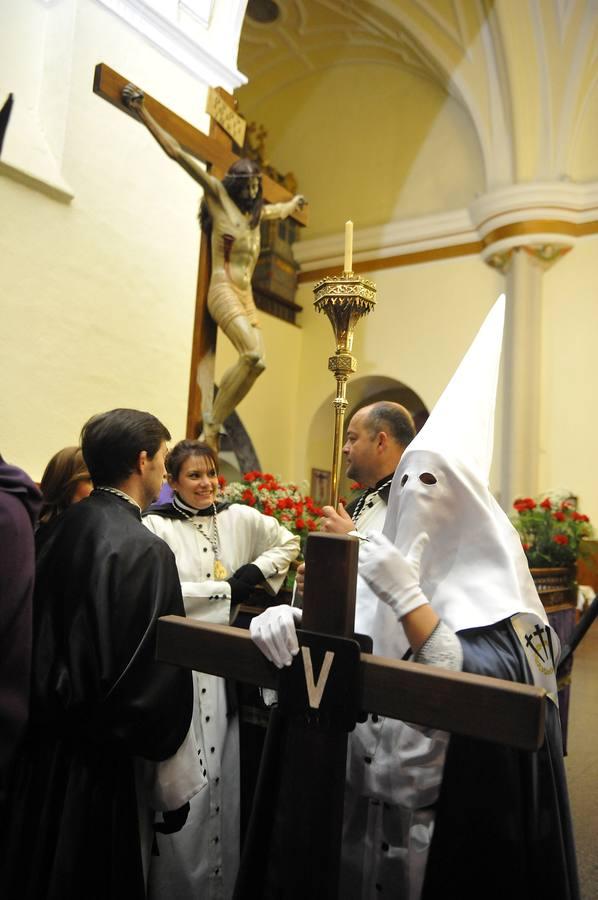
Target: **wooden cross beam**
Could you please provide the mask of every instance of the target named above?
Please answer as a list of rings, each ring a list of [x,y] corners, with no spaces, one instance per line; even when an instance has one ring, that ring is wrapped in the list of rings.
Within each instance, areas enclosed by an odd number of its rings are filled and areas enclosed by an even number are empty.
[[[202,390],[207,390],[213,384],[214,364],[217,329],[207,310],[207,298],[210,275],[209,243],[202,239],[200,246],[188,400],[186,437],[197,438],[201,427]],[[220,179],[225,175],[229,167],[240,158],[234,149],[232,139],[216,121],[211,118],[209,135],[205,134],[149,95],[145,95],[144,105],[159,125],[172,135],[184,149],[206,165],[211,174]],[[139,119],[122,103],[122,90],[130,81],[103,63],[95,67],[93,90],[99,96],[139,122]],[[287,190],[264,173],[262,177],[263,196],[266,203],[276,203],[288,200],[292,197]],[[307,221],[306,210],[296,210],[291,217],[304,226]],[[227,104],[233,108],[235,100],[220,87],[217,92]]]
[[[300,651],[290,668],[278,672],[253,644],[249,635],[237,629],[172,616],[159,620],[157,654],[160,660],[265,687],[278,688],[280,709],[272,711],[255,798],[234,899],[245,900],[257,896],[297,900],[336,897],[341,846],[347,736],[359,712],[376,713],[418,724],[536,751],[543,743],[545,691],[535,687],[359,653],[359,645],[352,640],[359,541],[353,537],[323,534],[308,536],[302,630],[298,632]],[[300,873],[292,861],[301,860]]]
[[[476,738],[481,738],[529,751],[537,750],[544,740],[544,690],[535,687],[495,678],[445,670],[435,667],[362,653],[360,657],[361,679],[360,708],[381,715]],[[267,661],[246,632],[232,627],[205,623],[177,616],[168,616],[160,620],[158,629],[157,656],[162,661],[261,687],[277,689],[279,672]],[[293,664],[301,667],[301,659],[297,656]],[[298,629],[298,639],[301,646],[302,629]]]

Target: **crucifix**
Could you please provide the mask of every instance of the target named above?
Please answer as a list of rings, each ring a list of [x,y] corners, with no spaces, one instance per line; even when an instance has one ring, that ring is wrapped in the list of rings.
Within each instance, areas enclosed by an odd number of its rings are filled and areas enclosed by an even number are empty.
[[[258,164],[240,158],[234,151],[233,141],[226,128],[212,117],[209,136],[204,134],[154,99],[146,95],[105,64],[99,64],[95,69],[94,92],[144,124],[165,152],[180,165],[204,190],[200,218],[205,239],[201,241],[193,334],[186,437],[197,438],[203,425],[203,435],[217,454],[220,427],[264,369],[262,341],[251,290],[251,278],[259,252],[259,224],[262,219],[291,217],[305,225],[304,199],[299,195],[292,197],[283,187],[259,172]],[[213,401],[216,325],[220,326],[239,353],[238,362],[223,375],[217,399]],[[243,121],[234,112],[234,99],[222,89],[211,95],[220,111],[219,119],[243,142],[234,127]],[[232,128],[226,123],[233,119]]]
[[[264,658],[245,631],[226,626],[212,625],[175,616],[159,620],[157,654],[160,660],[279,691],[279,707],[271,713],[253,809],[235,892],[235,900],[249,900],[255,896],[285,900],[326,900],[336,897],[341,843],[347,736],[362,714],[372,713],[533,751],[543,742],[546,692],[542,688],[374,656],[363,651],[353,632],[359,540],[353,537],[321,533],[308,536],[302,629],[297,631],[301,650],[289,668],[280,672]]]

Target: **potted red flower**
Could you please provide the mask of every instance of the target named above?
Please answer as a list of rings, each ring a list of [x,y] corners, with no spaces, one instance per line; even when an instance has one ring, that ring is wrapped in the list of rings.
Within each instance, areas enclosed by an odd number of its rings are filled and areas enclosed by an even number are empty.
[[[528,497],[515,500],[513,506],[516,512],[512,517],[513,523],[520,536],[525,553],[540,596],[546,606],[574,599],[577,558],[585,552],[583,539],[592,536],[593,530],[588,516],[578,512],[576,501],[572,498],[557,500],[545,497],[538,501]]]

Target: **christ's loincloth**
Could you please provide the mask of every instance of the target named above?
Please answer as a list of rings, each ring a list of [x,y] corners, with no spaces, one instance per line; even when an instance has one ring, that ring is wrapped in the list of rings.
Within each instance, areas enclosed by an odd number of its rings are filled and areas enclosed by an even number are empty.
[[[255,304],[250,286],[244,289],[237,286],[223,273],[217,273],[211,277],[208,295],[208,309],[212,317],[222,330],[226,331],[227,327],[234,317],[241,316],[247,318],[252,326],[259,327],[259,323]]]

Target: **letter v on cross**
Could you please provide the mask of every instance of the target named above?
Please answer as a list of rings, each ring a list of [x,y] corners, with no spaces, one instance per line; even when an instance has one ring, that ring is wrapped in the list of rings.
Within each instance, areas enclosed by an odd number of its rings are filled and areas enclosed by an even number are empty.
[[[309,647],[303,646],[301,650],[307,690],[310,708],[319,709],[321,702],[335,654],[331,651],[326,651],[317,682],[314,680],[314,676],[311,652]]]

